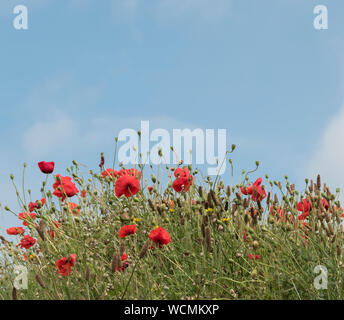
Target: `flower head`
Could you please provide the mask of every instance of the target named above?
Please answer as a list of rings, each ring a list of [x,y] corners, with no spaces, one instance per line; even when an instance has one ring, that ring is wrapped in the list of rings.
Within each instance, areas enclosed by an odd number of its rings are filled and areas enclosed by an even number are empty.
[[[116,181],[115,186],[115,193],[118,198],[125,194],[126,197],[130,197],[137,194],[139,192],[140,188],[140,182],[135,176],[125,175],[123,176],[122,176]]]
[[[23,248],[28,249],[32,247],[36,242],[36,239],[33,238],[29,235],[25,235],[21,240],[19,244],[20,247]]]
[[[72,267],[74,267],[76,259],[76,255],[71,253],[69,258],[64,257],[60,259],[55,262],[56,267],[58,268],[57,273],[62,275],[63,276],[67,276],[71,273],[72,269]]]
[[[21,227],[10,227],[12,228],[8,228],[6,231],[8,235],[15,235],[22,234],[26,231]]]
[[[48,162],[42,161],[38,163],[38,165],[42,173],[49,174],[53,172],[54,170],[55,163],[53,162]]]
[[[135,224],[133,225],[126,225],[122,227],[119,231],[118,236],[119,234],[119,238],[123,238],[129,235],[137,233],[136,232],[137,228]]]
[[[173,188],[176,192],[180,192],[184,190],[186,192],[188,191],[190,187],[193,183],[193,178],[192,174],[191,176],[187,167],[183,168],[178,168],[174,171],[174,175],[177,179],[173,182],[172,186]]]
[[[163,245],[165,245],[171,242],[171,239],[169,234],[166,230],[161,227],[157,227],[150,232],[149,237],[155,244],[159,245],[160,249],[162,246]]]
[[[54,190],[53,194],[58,197],[62,199],[62,201],[64,201],[66,197],[71,197],[78,193],[79,191],[75,185],[71,180],[71,177],[66,176],[66,177],[60,176],[62,175],[57,174],[55,183],[53,185]]]

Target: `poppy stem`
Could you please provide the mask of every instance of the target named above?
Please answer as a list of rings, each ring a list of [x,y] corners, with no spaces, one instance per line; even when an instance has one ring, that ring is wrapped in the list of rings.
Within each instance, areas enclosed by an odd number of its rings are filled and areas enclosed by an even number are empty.
[[[126,294],[130,283],[136,268],[137,264],[137,262],[136,262],[133,268],[132,272],[128,281],[126,285],[125,290],[122,295],[121,298],[121,300],[123,300]]]

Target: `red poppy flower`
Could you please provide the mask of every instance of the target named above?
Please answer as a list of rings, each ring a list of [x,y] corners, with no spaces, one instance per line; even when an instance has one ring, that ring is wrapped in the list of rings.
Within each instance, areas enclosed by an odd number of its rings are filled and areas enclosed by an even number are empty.
[[[42,173],[49,174],[53,172],[54,170],[55,163],[53,162],[48,162],[42,161],[38,163],[38,165]]]
[[[113,168],[109,168],[104,171],[102,173],[103,178],[105,178],[109,176],[110,178],[114,178],[118,177],[118,172],[112,169]]]
[[[152,186],[148,186],[148,190],[150,194],[153,190],[153,187]]]
[[[325,199],[321,199],[321,202],[323,206],[327,211],[329,207],[328,201]]]
[[[174,171],[174,175],[177,179],[173,182],[172,186],[173,188],[176,192],[181,192],[183,189],[186,193],[188,191],[190,187],[193,183],[193,178],[192,174],[191,176],[187,167],[183,168],[178,168]]]
[[[119,238],[123,238],[129,235],[134,234],[135,234],[137,229],[136,225],[128,225],[124,226],[120,229],[118,234],[119,236]]]
[[[297,205],[297,210],[302,212],[302,214],[298,216],[299,221],[300,220],[303,220],[307,218],[312,208],[312,204],[310,200],[305,199],[304,198],[302,202],[300,201]]]
[[[123,253],[122,257],[121,258],[121,267],[117,267],[116,270],[120,272],[122,271],[123,273],[125,270],[129,265],[130,264],[126,261],[128,257],[126,253]]]
[[[62,175],[57,174],[55,183],[53,184],[53,188],[55,189],[53,193],[54,195],[60,198],[64,201],[66,197],[71,197],[78,193],[79,191],[75,185],[71,180],[71,177],[66,176],[66,177],[60,176]]]
[[[51,238],[55,238],[55,233],[54,229],[50,229],[48,232],[51,237]],[[53,221],[55,228],[59,228],[61,225],[58,221]]]
[[[81,191],[81,195],[84,199],[86,196],[86,191],[84,190]]]
[[[119,177],[126,176],[131,176],[136,177],[139,181],[141,178],[141,172],[134,168],[130,168],[132,169],[122,169],[119,171],[118,172]]]
[[[251,197],[253,201],[259,201],[263,200],[266,196],[266,192],[265,189],[263,189],[261,185],[262,181],[262,178],[258,178],[251,186],[245,188],[241,187],[241,192],[245,195],[252,195],[252,197]]]
[[[260,258],[260,255],[256,255],[248,254],[248,257],[252,260],[256,260]]]
[[[161,227],[159,227],[154,229],[150,232],[149,237],[155,244],[159,245],[160,248],[163,246],[161,245],[165,245],[171,242],[171,239],[169,234],[166,230]]]
[[[8,235],[15,235],[22,234],[26,231],[21,227],[10,227],[12,228],[8,228],[6,231]]]
[[[28,249],[33,246],[36,242],[36,239],[33,238],[29,235],[25,235],[21,240],[19,244],[20,247],[23,248]]]
[[[34,202],[30,202],[28,206],[29,207],[29,211],[31,212],[35,210],[35,209],[39,209],[44,205],[46,201],[45,198],[40,199],[42,200],[38,200]]]
[[[73,215],[77,215],[76,216],[80,214],[80,209],[78,208],[78,204],[74,203],[75,202],[70,202],[69,205],[69,213],[70,211]]]
[[[126,197],[130,197],[137,194],[139,192],[140,188],[140,184],[139,180],[135,177],[133,176],[126,175],[122,176],[116,181],[115,186],[115,193],[118,198],[125,194]]]
[[[36,217],[36,213],[31,213],[23,212],[25,213],[20,213],[18,216],[19,219],[24,220],[23,224],[24,226],[28,226],[30,221],[31,223]]]
[[[62,275],[63,276],[67,276],[71,273],[72,269],[72,267],[74,267],[76,259],[76,255],[71,253],[69,258],[64,257],[60,259],[55,262],[56,267],[58,268],[57,273]]]

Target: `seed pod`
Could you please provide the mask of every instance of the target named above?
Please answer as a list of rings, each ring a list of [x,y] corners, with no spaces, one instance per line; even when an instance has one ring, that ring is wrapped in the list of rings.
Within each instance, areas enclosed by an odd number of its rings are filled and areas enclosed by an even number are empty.
[[[241,195],[237,192],[236,194],[236,198],[240,201],[242,201],[242,199]]]
[[[212,245],[211,241],[212,241],[210,228],[208,227],[206,227],[205,230],[205,236],[207,247],[210,252],[213,251]]]
[[[199,186],[198,189],[199,197],[202,198],[203,198],[203,191],[202,186]]]
[[[12,300],[18,300],[18,295],[17,290],[13,285],[12,292]]]
[[[276,193],[274,196],[274,204],[278,204],[278,198]]]
[[[125,250],[125,242],[121,242],[120,247],[120,256],[122,256],[124,254]]]
[[[88,281],[89,281],[90,277],[90,269],[91,268],[87,267],[85,273],[85,280]]]
[[[143,246],[139,254],[139,259],[142,259],[146,254],[151,243],[150,239],[148,239]]]
[[[332,235],[336,234],[334,232],[334,231],[333,227],[331,223],[328,223],[328,227],[331,234]]]
[[[226,189],[226,194],[229,198],[231,194],[231,189],[229,185],[228,185]]]
[[[116,268],[120,268],[121,266],[121,255],[120,257],[119,253],[115,252],[112,259],[111,268],[112,272],[115,272],[116,270]]]
[[[148,199],[148,203],[150,207],[154,212],[155,210],[155,208],[153,203],[151,199]]]
[[[267,201],[268,207],[270,204],[270,198],[271,194],[269,191],[267,197],[266,203]]]
[[[341,247],[338,243],[337,245],[337,255],[340,256],[341,256],[342,250],[341,251]]]
[[[36,276],[36,280],[43,289],[47,288],[46,287],[46,286],[43,280],[39,274],[37,272]]]
[[[321,189],[321,179],[319,174],[318,173],[317,180],[317,190],[320,191]]]
[[[210,192],[212,200],[217,207],[219,204],[217,198],[213,189],[211,189]]]

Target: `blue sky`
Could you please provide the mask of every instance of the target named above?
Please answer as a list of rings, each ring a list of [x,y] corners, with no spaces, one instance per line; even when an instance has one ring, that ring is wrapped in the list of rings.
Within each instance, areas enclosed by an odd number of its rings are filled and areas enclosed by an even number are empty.
[[[238,144],[233,157],[237,172],[254,167],[254,161],[259,160],[261,164],[257,176],[268,174],[281,180],[286,173],[291,181],[301,185],[305,177],[313,177],[319,172],[331,187],[344,187],[343,152],[344,123],[343,86],[344,2],[340,0],[259,0],[20,0],[3,0],[0,4],[0,116],[2,120],[0,128],[0,203],[16,209],[16,198],[8,177],[13,172],[19,185],[23,162],[27,163],[26,187],[32,189],[34,201],[39,198],[39,189],[43,178],[37,167],[37,161],[56,161],[56,173],[64,174],[73,159],[86,164],[91,168],[97,168],[100,152],[104,151],[110,166],[114,148],[114,138],[122,128],[139,129],[141,120],[149,120],[154,128],[226,128],[228,133],[227,144]],[[18,4],[27,5],[29,12],[29,30],[21,31],[13,29],[13,7]],[[313,8],[319,4],[327,5],[329,13],[329,30],[315,30]],[[0,218],[0,224],[6,227],[14,221],[5,211]],[[228,169],[225,178],[231,174]]]

